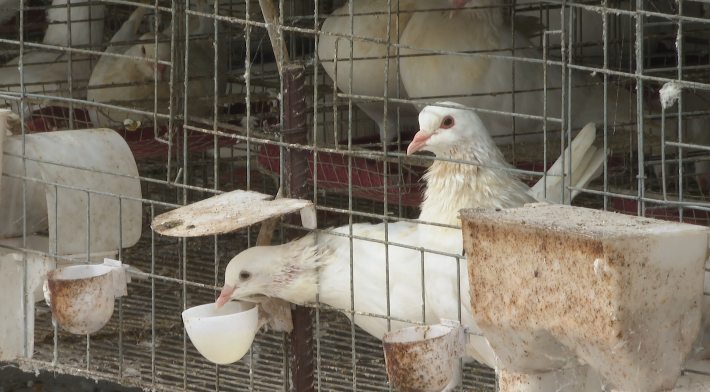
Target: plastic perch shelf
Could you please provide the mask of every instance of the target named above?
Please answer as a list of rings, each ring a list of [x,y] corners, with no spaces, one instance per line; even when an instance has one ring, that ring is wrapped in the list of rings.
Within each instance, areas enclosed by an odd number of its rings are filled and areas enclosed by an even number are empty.
[[[630,392],[651,392],[673,390],[687,356],[700,329],[705,263],[708,257],[708,228],[563,205],[533,204],[521,208],[495,211],[467,210],[461,212],[465,251],[469,258],[468,268],[472,314],[497,355],[501,391],[587,391],[603,389]],[[676,391],[695,390],[685,385]]]

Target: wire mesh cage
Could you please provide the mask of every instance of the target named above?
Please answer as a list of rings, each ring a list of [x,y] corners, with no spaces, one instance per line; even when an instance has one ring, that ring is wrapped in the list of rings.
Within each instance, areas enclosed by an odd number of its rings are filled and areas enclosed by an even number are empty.
[[[7,275],[17,293],[14,329],[21,330],[17,352],[0,356],[27,369],[50,369],[155,390],[272,390],[367,391],[394,390],[387,376],[380,334],[369,333],[365,320],[373,319],[386,329],[440,322],[431,312],[433,288],[425,289],[425,253],[450,258],[454,304],[450,318],[462,321],[469,295],[458,274],[468,258],[459,249],[433,249],[397,241],[398,222],[457,230],[461,221],[419,213],[428,179],[438,163],[511,172],[529,186],[561,177],[549,171],[560,154],[569,166],[575,157],[563,153],[587,122],[596,123],[593,146],[603,154],[594,177],[579,186],[568,176],[544,196],[562,203],[707,226],[710,135],[707,131],[710,54],[710,27],[706,3],[688,0],[518,1],[470,0],[191,0],[182,1],[55,0],[0,0],[0,100],[10,111],[0,192],[0,214],[8,229],[0,229],[0,263],[22,266],[20,275]],[[293,333],[261,329],[246,356],[231,365],[216,365],[203,358],[188,339],[180,314],[185,309],[215,301],[225,281],[225,268],[234,255],[261,243],[258,225],[236,232],[196,238],[160,236],[150,225],[162,213],[236,189],[314,201],[318,230],[305,230],[294,216],[282,216],[271,242],[282,244],[307,235],[344,237],[343,274],[350,276],[339,303],[323,292],[293,308]],[[117,299],[110,320],[98,333],[73,335],[58,325],[30,266],[44,265],[42,272],[73,264],[99,263],[106,256],[131,266],[127,295]],[[452,154],[408,155],[420,129],[418,114],[425,106],[447,101],[476,113],[501,152],[500,162]],[[457,363],[462,376],[457,390],[496,390],[496,372],[483,359],[470,357]],[[366,263],[376,263],[382,286],[369,292],[352,276]],[[418,278],[408,282],[393,259],[402,249],[418,252],[413,269]],[[381,292],[383,308],[361,309],[357,298]],[[400,316],[401,301],[413,304],[412,318]],[[378,232],[366,234],[360,223],[376,223]],[[406,302],[398,296],[402,287],[416,294]],[[372,251],[373,262],[355,253]],[[685,373],[705,374],[689,365]],[[101,127],[109,133],[88,132]]]

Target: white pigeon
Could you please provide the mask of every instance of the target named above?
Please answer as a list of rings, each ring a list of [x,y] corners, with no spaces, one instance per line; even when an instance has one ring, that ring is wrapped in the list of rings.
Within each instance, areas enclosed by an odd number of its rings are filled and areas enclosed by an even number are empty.
[[[282,245],[250,248],[233,258],[227,266],[224,286],[215,306],[219,307],[232,299],[256,299],[260,296],[276,297],[299,304],[316,302],[316,293],[320,302],[345,311],[351,309],[350,272],[350,241],[347,236],[351,227],[345,226],[324,233],[310,234],[301,239]],[[395,318],[436,325],[440,318],[458,319],[459,301],[455,297],[456,286],[447,281],[439,281],[439,277],[431,272],[444,262],[441,255],[425,253],[425,282],[422,288],[421,253],[417,250],[388,245],[390,315]],[[380,340],[388,329],[386,318],[367,315],[387,316],[387,273],[384,244],[353,238],[352,253],[354,311],[366,314],[355,314],[355,324]],[[407,221],[387,224],[389,242],[417,247],[420,242],[420,225]],[[495,366],[495,357],[487,341],[482,336],[472,335],[467,348],[468,355],[489,366]],[[380,241],[384,240],[385,224],[356,224],[352,226],[352,235]],[[461,300],[462,321],[472,331],[481,333],[470,315],[468,284],[466,279]],[[459,230],[458,236],[449,236],[442,239],[448,247],[462,249],[462,236]],[[410,323],[391,320],[391,330],[414,326]],[[459,383],[460,375],[456,375],[449,385],[448,391]],[[426,292],[425,321],[423,317],[422,291]]]
[[[103,55],[94,69],[89,82],[90,89],[87,97],[89,101],[129,107],[134,106],[145,111],[152,112],[154,108],[154,100],[156,90],[158,101],[157,113],[168,114],[170,94],[168,66],[164,64],[156,64],[155,60],[170,62],[170,37],[161,33],[149,33],[139,36],[137,32],[144,12],[143,7],[138,7],[113,38],[106,53],[116,53],[145,58],[143,60]],[[203,37],[197,40],[190,40],[189,49],[187,98],[207,98],[215,93],[213,77],[214,73],[214,50],[208,40]],[[144,123],[152,123],[154,119],[152,115],[141,115],[117,109],[108,109],[97,107],[89,111],[94,126],[123,126],[125,120]],[[207,99],[189,103],[189,115],[208,116],[212,114],[213,106],[211,100]],[[214,33],[213,18],[199,18],[199,25],[191,29],[191,34],[202,36]],[[220,56],[219,71],[221,75],[226,75],[225,62],[228,56]],[[211,13],[211,7],[202,1],[197,1],[200,12]],[[226,79],[219,79],[218,84],[218,91],[223,92],[226,85]],[[140,40],[146,43],[122,46],[122,42]],[[159,42],[156,47],[154,40],[157,34]],[[182,108],[178,108],[178,113],[182,113]],[[172,28],[168,26],[167,33]]]
[[[531,188],[520,181],[490,136],[480,118],[473,112],[460,105],[451,102],[439,103],[445,106],[426,106],[419,115],[420,130],[408,148],[407,154],[422,150],[431,151],[438,157],[472,162],[477,165],[444,161],[435,161],[425,175],[427,185],[419,219],[428,222],[460,226],[459,211],[464,208],[484,208],[488,209],[521,207],[526,203],[541,201],[563,202],[561,187],[562,177],[549,176],[546,183],[542,179]],[[444,314],[451,314],[459,310],[458,304],[460,300],[461,323],[478,328],[473,315],[468,274],[468,261],[475,262],[475,255],[469,255],[457,262],[456,258],[439,256],[433,264],[428,258],[425,270],[426,280],[427,305]],[[564,154],[566,168],[571,159],[573,185],[581,188],[598,175],[605,158],[604,150],[598,150],[592,144],[595,137],[595,124],[588,124],[577,136]],[[464,246],[456,239],[462,239],[462,230],[422,224],[418,230],[420,234],[419,246],[431,250],[450,253],[462,252]],[[601,390],[599,378],[590,378],[585,385],[585,391]],[[546,174],[560,174],[564,172],[560,158],[552,166]],[[578,192],[565,191],[564,199],[573,198]],[[484,362],[494,368],[496,363]]]
[[[82,99],[86,97],[87,75],[91,75],[91,60],[89,55],[72,54],[72,69],[70,74],[68,64],[69,52],[43,50],[29,51],[23,55],[23,69],[25,92]],[[48,27],[43,40],[43,44],[69,48],[67,3],[71,3],[71,47],[99,46],[103,40],[103,33],[105,6],[101,4],[86,6],[87,0],[53,0],[52,5],[56,7],[47,10],[47,20],[51,22]],[[0,73],[0,90],[20,92],[19,56],[7,62]],[[4,102],[9,105],[18,114],[20,106],[18,101],[8,100]],[[40,109],[39,105],[25,105],[28,112]],[[68,75],[72,75],[73,91],[69,93]]]
[[[110,53],[141,57],[145,60],[108,56],[102,56],[96,65],[91,75],[87,99],[92,102],[107,103],[140,100],[146,101],[154,98],[154,89],[157,88],[159,98],[164,97],[169,97],[169,87],[166,82],[167,76],[167,66],[163,64],[156,64],[155,60],[164,61],[170,61],[170,48],[169,37],[157,33],[159,42],[157,48],[154,42],[156,34],[150,33],[140,36],[138,30],[146,10],[142,7],[138,7],[123,24],[114,36],[105,52]],[[135,121],[147,122],[153,119],[148,117],[123,111],[97,107],[88,110],[94,127],[106,126],[117,123],[122,123],[126,119],[131,119]],[[140,44],[123,44],[127,41],[146,41]],[[113,84],[120,84],[120,86],[108,87]],[[159,112],[164,113],[159,105]],[[157,82],[157,87],[151,82]]]
[[[451,12],[438,10],[413,14],[400,40],[402,45],[426,50],[402,48],[400,66],[403,83],[410,98],[427,104],[447,99],[473,108],[510,113],[544,116],[543,95],[544,79],[542,63],[515,61],[515,91],[534,91],[515,93],[515,110],[513,110],[512,87],[512,60],[493,57],[479,57],[471,54],[451,55],[435,54],[430,51],[477,52],[492,56],[512,56],[511,49],[513,42],[510,26],[504,23],[498,0],[447,0],[448,5],[461,9]],[[581,72],[572,72],[572,129],[580,128],[590,122],[603,122],[603,87],[600,79]],[[610,123],[635,122],[635,96],[626,89],[610,89],[608,118]],[[547,117],[560,118],[562,105],[561,89],[561,66],[547,65]],[[497,143],[509,143],[512,139],[511,117],[501,114],[479,112],[480,117]],[[521,141],[542,139],[542,120],[516,118],[516,140]],[[541,59],[542,55],[524,34],[515,32],[515,58]],[[559,124],[548,122],[548,130],[559,129]]]
[[[419,115],[420,129],[407,149],[408,155],[421,150],[433,152],[437,157],[467,161],[476,165],[444,161],[435,161],[424,176],[427,182],[420,220],[459,226],[458,211],[463,208],[485,208],[490,209],[519,207],[533,201],[561,203],[577,195],[577,191],[562,193],[562,173],[566,173],[570,158],[570,147],[565,150],[565,171],[561,170],[562,156],[548,170],[547,183],[542,179],[531,188],[520,181],[494,142],[477,114],[461,105],[451,102],[438,103],[443,106],[426,106]],[[604,151],[591,145],[595,138],[595,126],[590,123],[576,136],[571,145],[572,173],[571,178],[575,187],[583,188],[600,173],[605,157]]]
[[[353,58],[352,69],[350,65],[350,43],[349,36],[363,37],[375,40],[387,41],[387,23],[390,22],[390,33],[389,42],[396,43],[416,10],[425,9],[438,2],[434,0],[399,0],[399,16],[396,2],[392,2],[391,11],[386,0],[358,0],[353,3],[353,22],[351,31],[349,3],[333,12],[323,23],[320,32],[336,34],[319,34],[318,55],[324,69],[342,92],[346,93],[350,91],[350,75],[352,71],[352,94],[374,97],[384,97],[386,89],[388,98],[408,98],[398,75],[397,52],[395,48],[389,47],[389,61],[386,58],[388,49],[387,44],[354,39],[352,41]],[[382,142],[396,140],[398,128],[416,128],[417,110],[411,105],[388,102],[386,119],[384,111],[385,106],[383,101],[369,101],[362,99],[353,99],[357,106],[378,124]],[[338,50],[337,78],[334,61],[336,43]],[[389,62],[389,71],[384,72]],[[389,11],[392,18],[386,17]]]

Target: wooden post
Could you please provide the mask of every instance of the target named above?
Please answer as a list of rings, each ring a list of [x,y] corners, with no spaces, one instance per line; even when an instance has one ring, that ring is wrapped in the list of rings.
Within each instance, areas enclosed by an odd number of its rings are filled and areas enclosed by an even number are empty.
[[[283,79],[283,107],[284,117],[282,127],[283,138],[285,143],[307,145],[307,123],[305,93],[305,67],[298,65],[289,65],[290,60],[281,29],[279,28],[278,11],[271,0],[259,0],[260,5],[280,73]],[[313,317],[311,308],[296,306],[292,309],[293,329],[291,336],[291,358],[290,363],[292,379],[292,389],[298,392],[314,392],[313,337]],[[308,194],[307,182],[308,178],[307,150],[285,149],[283,173],[285,177],[282,182],[282,193],[289,198],[306,198]],[[264,243],[273,231],[275,221],[263,223],[258,242]],[[289,240],[297,237],[301,234],[292,230],[286,233]],[[300,217],[293,215],[289,218],[293,224],[300,224]]]
[[[298,392],[309,392],[314,390],[313,337],[313,319],[312,308],[297,306],[292,310],[292,315],[294,328],[291,334],[291,361],[292,383],[294,390]],[[284,83],[283,103],[284,107],[283,136],[285,143],[307,145],[307,127],[305,83],[305,68],[300,65],[285,65],[282,72]],[[308,151],[291,148],[285,149],[284,166],[284,185],[286,198],[308,198]],[[287,239],[293,239],[303,234],[291,229],[287,234]],[[300,215],[292,214],[290,218],[292,224],[300,224]]]

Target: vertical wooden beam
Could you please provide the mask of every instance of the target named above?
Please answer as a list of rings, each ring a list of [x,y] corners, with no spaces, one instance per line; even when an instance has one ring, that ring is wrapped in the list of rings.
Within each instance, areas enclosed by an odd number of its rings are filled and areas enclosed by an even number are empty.
[[[292,383],[293,389],[298,392],[309,392],[314,391],[313,334],[313,319],[312,308],[297,306],[292,311],[292,315],[294,328],[291,334],[291,361]],[[305,88],[305,67],[293,64],[283,66],[283,81],[284,85],[283,102],[284,121],[282,130],[284,142],[291,144],[307,145],[307,110]],[[308,198],[308,151],[295,148],[286,148],[284,159],[284,191],[286,197],[293,198]],[[291,230],[286,233],[289,240],[301,236],[302,232]],[[300,224],[300,215],[292,214],[289,218],[293,224]]]

